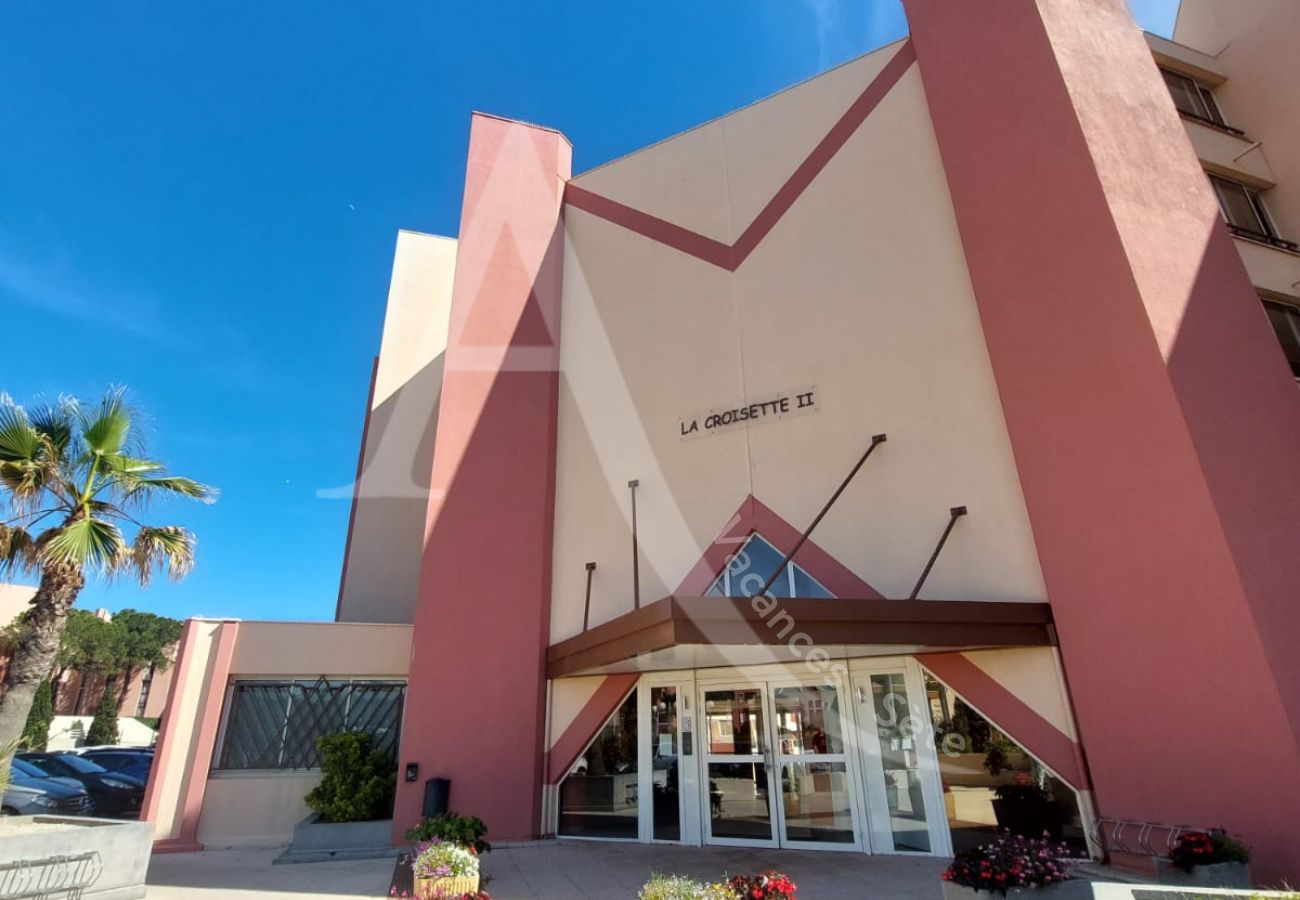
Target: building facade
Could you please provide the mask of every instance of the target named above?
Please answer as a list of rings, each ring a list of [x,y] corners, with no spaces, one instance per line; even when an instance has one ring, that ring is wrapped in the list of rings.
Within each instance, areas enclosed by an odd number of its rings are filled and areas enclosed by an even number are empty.
[[[498,841],[546,836],[946,855],[1005,827],[1048,831],[1128,865],[1115,823],[1228,828],[1254,845],[1261,876],[1300,878],[1292,798],[1300,793],[1300,672],[1293,660],[1300,509],[1300,335],[1299,172],[1294,93],[1276,67],[1300,33],[1300,12],[1284,0],[1224,5],[1186,0],[1174,42],[1139,33],[1122,0],[1022,0],[976,5],[906,0],[911,36],[741,110],[575,177],[568,140],[554,130],[476,113],[471,123],[463,213],[456,240],[401,233],[361,449],[336,625],[191,622],[175,683],[148,808],[167,847],[249,843],[232,824],[276,791],[275,824],[255,829],[260,842],[284,837],[312,768],[288,736],[350,721],[354,694],[399,763],[394,840],[420,815],[427,778],[450,778],[453,808],[485,818]],[[250,744],[257,723],[280,736],[275,747]]]

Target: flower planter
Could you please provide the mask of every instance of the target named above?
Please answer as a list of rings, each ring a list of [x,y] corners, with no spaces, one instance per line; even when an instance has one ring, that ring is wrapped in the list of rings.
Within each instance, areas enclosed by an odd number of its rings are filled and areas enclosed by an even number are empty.
[[[992,892],[959,885],[946,881],[942,882],[942,900],[1000,900],[1004,897],[1009,898],[1050,898],[1050,900],[1091,900],[1094,895],[1090,882],[1079,879],[1072,879],[1039,888],[1010,888],[1005,895],[999,892]]]
[[[1249,864],[1233,862],[1220,863],[1193,867],[1192,871],[1188,872],[1174,865],[1170,860],[1163,858],[1156,858],[1155,863],[1157,881],[1162,885],[1200,887],[1213,887],[1247,889],[1252,887]]]
[[[274,860],[274,864],[326,861],[340,859],[359,859],[376,858],[393,855],[391,819],[349,823],[326,823],[319,821],[319,814],[312,813],[295,827],[292,844]]]
[[[41,816],[0,818],[0,866],[23,864],[28,868],[24,877],[31,884],[60,885],[81,891],[75,895],[90,900],[135,900],[146,896],[145,878],[152,848],[153,830],[151,823],[81,817]],[[86,856],[93,856],[93,861],[80,862]],[[0,889],[13,886],[0,884]]]
[[[455,898],[467,893],[472,894],[479,890],[480,876],[476,874],[472,876],[466,876],[455,878],[414,878],[415,897],[419,900],[435,900],[435,898]]]

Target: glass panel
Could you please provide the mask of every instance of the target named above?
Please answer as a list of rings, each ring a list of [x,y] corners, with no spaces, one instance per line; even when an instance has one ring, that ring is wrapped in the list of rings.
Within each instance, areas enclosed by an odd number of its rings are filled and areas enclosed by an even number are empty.
[[[729,595],[737,597],[751,597],[756,594],[771,575],[779,568],[784,556],[765,540],[757,535],[753,535],[740,552],[736,554],[729,567],[730,579]],[[774,597],[785,597],[789,595],[788,579],[777,578],[770,591]]]
[[[1162,69],[1162,75],[1169,89],[1175,105],[1180,112],[1200,118],[1208,118],[1198,86],[1191,78]]]
[[[760,535],[752,534],[741,550],[733,556],[726,569],[717,578],[705,593],[706,596],[750,597],[756,594],[784,559],[784,554]],[[782,574],[774,580],[769,592],[771,596],[779,598],[799,597],[804,598],[831,599],[835,596],[796,564],[790,563]]]
[[[1045,832],[1081,853],[1088,851],[1075,791],[1040,767],[1018,744],[961,701],[951,690],[932,678],[926,678],[927,699],[933,721],[947,817],[955,853],[992,840],[1004,829],[1028,836],[1040,836]]]
[[[1283,304],[1265,301],[1264,305],[1269,319],[1295,376],[1300,378],[1300,309]]]
[[[1199,84],[1197,88],[1200,99],[1205,109],[1206,117],[1211,121],[1221,125],[1226,124],[1222,113],[1214,97],[1211,89]]]
[[[844,750],[838,694],[834,686],[823,686],[778,687],[774,693],[778,751],[783,756],[811,754],[842,754]]]
[[[1211,177],[1226,221],[1233,226],[1259,235],[1268,236],[1269,232],[1259,216],[1251,195],[1252,191],[1243,185],[1217,177]]]
[[[345,713],[350,686],[346,683],[318,682],[299,682],[293,691],[286,727],[282,768],[318,768],[321,760],[317,742],[320,737],[343,730]]]
[[[767,772],[764,764],[755,762],[740,763],[710,763],[708,767],[711,821],[711,833],[713,837],[768,840],[773,837],[767,787]]]
[[[657,840],[680,840],[679,766],[677,692],[675,687],[651,688],[651,727],[650,731],[652,767],[653,807],[653,837]]]
[[[786,763],[782,765],[782,799],[785,822],[785,835],[787,840],[835,843],[853,843],[854,835],[846,764],[841,762],[817,762],[813,763]]]
[[[280,765],[285,723],[292,684],[250,685],[236,684],[232,691],[219,765],[218,769],[279,769]]]
[[[910,714],[904,674],[900,673],[871,675],[872,694],[884,773],[885,789],[895,849],[928,852],[931,848],[918,766],[917,737],[921,726]]]
[[[798,566],[791,564],[794,580],[794,596],[800,598],[831,599],[835,596]]]
[[[397,682],[330,682],[322,679],[310,682],[237,682],[232,686],[223,742],[218,758],[218,769],[312,769],[320,766],[320,755],[316,743],[320,736],[345,729],[364,731],[372,736],[375,748],[396,759],[405,684]]]
[[[560,786],[559,834],[571,836],[638,839],[638,791],[636,694],[635,690],[605,726],[582,757],[576,762]]]
[[[726,690],[705,692],[705,715],[708,731],[708,753],[715,755],[759,755],[762,751],[761,737],[763,729],[762,694],[760,690]]]

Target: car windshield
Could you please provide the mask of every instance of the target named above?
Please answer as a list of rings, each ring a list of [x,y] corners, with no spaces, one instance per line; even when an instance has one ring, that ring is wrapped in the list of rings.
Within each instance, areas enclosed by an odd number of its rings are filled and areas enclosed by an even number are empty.
[[[13,771],[23,776],[40,778],[49,777],[48,773],[32,763],[19,759],[12,759],[12,765]]]
[[[60,763],[80,773],[87,774],[105,773],[107,770],[95,763],[74,754],[59,754],[55,759]]]

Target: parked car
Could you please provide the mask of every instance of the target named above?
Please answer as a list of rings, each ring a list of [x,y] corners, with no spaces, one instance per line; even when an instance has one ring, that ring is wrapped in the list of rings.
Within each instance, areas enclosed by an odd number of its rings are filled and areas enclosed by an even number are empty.
[[[111,772],[127,775],[147,783],[148,777],[154,757],[152,750],[146,751],[136,748],[104,748],[102,749],[84,749],[78,752],[82,758],[89,760]]]
[[[136,745],[90,745],[86,746],[77,747],[73,752],[83,755],[93,752],[108,751],[127,751],[153,754],[156,748],[154,746]]]
[[[31,764],[49,775],[75,779],[82,784],[92,797],[97,815],[108,817],[134,818],[139,816],[142,806],[145,784],[142,780],[123,774],[111,772],[92,761],[72,752],[31,752],[18,754],[18,759]]]
[[[20,759],[13,759],[11,765],[11,782],[0,803],[0,815],[36,815],[40,814],[89,815],[93,813],[93,799],[81,783],[73,779],[49,776],[42,770]]]

